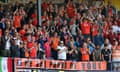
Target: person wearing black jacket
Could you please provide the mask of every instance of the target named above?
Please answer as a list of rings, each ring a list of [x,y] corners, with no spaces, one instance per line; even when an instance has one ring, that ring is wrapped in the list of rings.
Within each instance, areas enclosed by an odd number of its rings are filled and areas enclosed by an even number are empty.
[[[16,39],[13,39],[13,42],[10,49],[11,49],[11,56],[14,57],[18,57],[19,59],[20,55],[20,49],[16,42]]]
[[[37,50],[38,48],[37,53],[37,58],[40,59],[44,59],[45,55],[45,51],[41,48],[41,44],[39,43],[38,42],[38,46]]]
[[[23,43],[21,43],[20,48],[20,57],[23,58],[25,57],[25,48]]]

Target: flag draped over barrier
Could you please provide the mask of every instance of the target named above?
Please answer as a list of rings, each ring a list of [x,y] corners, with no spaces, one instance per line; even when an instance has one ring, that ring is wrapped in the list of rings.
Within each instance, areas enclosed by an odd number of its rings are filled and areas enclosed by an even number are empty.
[[[13,72],[12,67],[13,67],[12,64],[12,59],[10,58],[0,57],[0,72]]]

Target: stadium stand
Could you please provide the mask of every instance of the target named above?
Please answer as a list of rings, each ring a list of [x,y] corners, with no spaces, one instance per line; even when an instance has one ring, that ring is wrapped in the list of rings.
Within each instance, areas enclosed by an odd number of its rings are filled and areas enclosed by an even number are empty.
[[[72,0],[65,0],[65,4],[54,4],[53,5],[52,0],[49,2],[46,1],[48,0],[44,0],[41,5],[42,9],[42,17],[41,15],[42,21],[42,26],[38,26],[37,13],[37,5],[35,4],[31,1],[27,4],[24,4],[17,2],[13,5],[9,3],[5,5],[1,4],[0,5],[0,56],[2,57],[23,58],[44,59],[55,60],[76,61],[74,62],[81,61],[104,61],[108,62],[108,70],[109,68],[111,71],[111,64],[109,64],[112,60],[112,58],[116,61],[120,61],[119,57],[120,41],[120,19],[118,15],[117,14],[116,9],[112,4],[110,1],[106,7],[103,0],[98,7],[93,1],[88,7],[88,3],[87,0],[86,0],[79,4],[75,4]],[[112,64],[116,66],[118,64]]]

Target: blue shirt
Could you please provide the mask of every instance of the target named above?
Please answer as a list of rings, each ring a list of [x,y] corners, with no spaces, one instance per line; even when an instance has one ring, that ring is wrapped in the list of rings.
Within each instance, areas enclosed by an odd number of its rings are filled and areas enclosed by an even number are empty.
[[[89,43],[87,47],[89,48],[90,52],[90,53],[94,53],[93,52],[95,48],[90,44]]]

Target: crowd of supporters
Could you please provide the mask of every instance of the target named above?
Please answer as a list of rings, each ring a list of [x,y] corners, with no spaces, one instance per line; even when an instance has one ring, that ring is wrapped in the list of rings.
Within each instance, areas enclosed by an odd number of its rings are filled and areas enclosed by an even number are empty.
[[[76,4],[71,0],[65,0],[65,4],[53,4],[51,0],[51,2],[47,2],[47,0],[46,0],[42,2],[42,8],[41,13],[42,11],[42,18],[41,16],[42,22],[42,26],[38,26],[37,13],[37,5],[32,2],[30,2],[26,5],[27,4],[21,4],[17,2],[13,5],[8,3],[6,6],[0,4],[0,56],[6,57],[10,57],[31,58],[48,59],[61,60],[82,61],[110,61],[111,59],[112,49],[120,49],[120,19],[118,15],[117,16],[117,11],[115,7],[113,6],[111,2],[108,2],[108,5],[105,5],[103,0],[101,3],[97,8],[94,3],[94,2],[90,5],[88,5],[87,1],[80,4]]]

